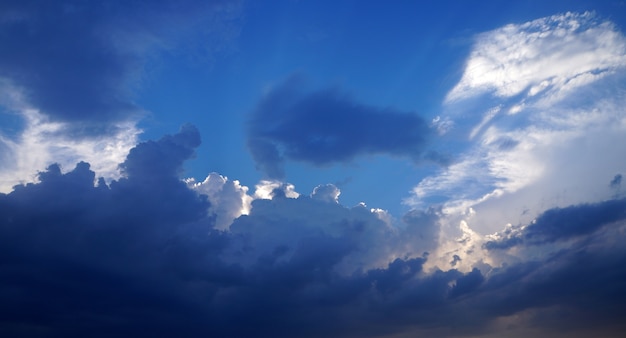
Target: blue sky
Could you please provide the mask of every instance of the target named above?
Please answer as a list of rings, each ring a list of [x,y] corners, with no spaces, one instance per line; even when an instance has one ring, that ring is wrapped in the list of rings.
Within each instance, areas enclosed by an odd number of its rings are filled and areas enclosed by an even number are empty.
[[[626,4],[622,1],[479,1],[397,1],[209,1],[93,2],[79,1],[4,1],[0,6],[0,244],[2,248],[0,330],[3,336],[135,335],[150,323],[151,335],[242,337],[267,336],[405,337],[419,335],[442,337],[548,337],[623,336],[625,237],[626,204],[621,178],[626,172]]]

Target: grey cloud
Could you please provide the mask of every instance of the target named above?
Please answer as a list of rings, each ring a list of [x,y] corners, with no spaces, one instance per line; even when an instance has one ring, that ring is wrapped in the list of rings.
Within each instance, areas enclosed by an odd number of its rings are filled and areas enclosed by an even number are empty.
[[[619,189],[621,185],[622,181],[622,175],[620,174],[618,174],[614,176],[614,177],[610,182],[609,186],[613,189]]]
[[[588,235],[605,226],[626,219],[626,199],[616,199],[592,204],[584,204],[560,208],[550,209],[542,214],[524,229],[518,228],[509,229],[501,234],[501,239],[489,241],[484,244],[485,249],[507,249],[519,245],[536,245],[555,242]]]
[[[148,177],[162,178],[175,177],[178,175],[184,161],[189,158],[194,154],[194,149],[200,145],[201,141],[199,132],[193,125],[186,125],[181,128],[179,133],[175,135],[168,135],[157,141],[149,141],[139,144],[129,152],[125,161],[120,166],[123,173],[130,177],[137,179],[144,179]]]
[[[432,132],[424,119],[413,113],[405,113],[389,108],[379,108],[366,105],[356,101],[338,89],[326,89],[312,92],[305,89],[302,79],[296,76],[288,79],[264,96],[250,116],[248,123],[248,147],[259,169],[264,171],[270,177],[279,178],[284,176],[283,161],[288,160],[300,161],[315,165],[324,165],[341,162],[348,162],[361,155],[384,154],[395,156],[404,156],[416,161],[423,158],[424,146]]]
[[[497,271],[478,289],[480,295],[470,301],[473,306],[482,310],[488,317],[508,316],[525,311],[528,322],[515,323],[522,326],[541,328],[545,337],[554,336],[558,333],[566,333],[570,336],[585,337],[592,333],[608,337],[621,337],[625,328],[621,320],[626,312],[624,301],[626,297],[622,282],[626,276],[623,266],[626,262],[626,253],[621,246],[621,239],[618,244],[598,241],[592,245],[578,246],[564,249],[540,261],[534,260],[513,265]]]

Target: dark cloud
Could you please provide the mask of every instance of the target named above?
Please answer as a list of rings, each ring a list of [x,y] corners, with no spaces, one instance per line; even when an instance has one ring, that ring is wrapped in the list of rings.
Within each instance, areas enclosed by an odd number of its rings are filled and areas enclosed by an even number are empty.
[[[139,144],[129,152],[125,161],[120,165],[122,172],[129,177],[137,179],[154,178],[166,178],[177,177],[184,161],[190,158],[194,153],[194,149],[200,145],[201,141],[199,132],[193,125],[184,125],[178,134],[172,136],[170,135],[164,137],[158,141],[149,141]],[[146,168],[152,168],[148,172]]]
[[[576,246],[561,250],[541,261],[535,260],[521,263],[498,270],[478,289],[479,295],[471,300],[472,306],[483,311],[486,317],[503,317],[525,312],[526,321],[514,325],[543,329],[543,336],[550,337],[565,333],[567,336],[584,337],[591,335],[610,337],[622,337],[626,327],[621,319],[626,315],[626,295],[623,282],[626,277],[626,253],[623,247],[623,235],[616,236],[620,238],[614,241],[603,238],[592,245]],[[617,235],[616,231],[610,235]]]
[[[268,93],[258,104],[248,120],[248,146],[258,167],[271,177],[279,178],[284,175],[283,160],[301,161],[316,165],[323,165],[339,162],[347,162],[360,155],[383,154],[408,157],[413,160],[422,159],[424,146],[431,133],[427,123],[420,117],[412,113],[405,113],[389,108],[380,108],[368,106],[356,101],[338,89],[328,89],[307,93],[300,77],[291,77]]]
[[[610,181],[610,185],[609,186],[613,189],[619,189],[621,185],[622,179],[622,175],[620,174],[618,174],[614,176],[614,178]]]
[[[292,199],[277,195],[273,201],[256,200],[255,213],[241,219],[232,233],[211,230],[212,220],[206,216],[207,201],[190,190],[175,175],[182,159],[174,149],[187,154],[196,143],[196,130],[186,126],[179,134],[136,146],[125,163],[128,176],[107,186],[102,180],[94,186],[94,175],[86,162],[64,174],[56,164],[40,174],[40,183],[17,186],[12,193],[0,196],[0,278],[0,333],[4,336],[129,336],[133,335],[239,337],[270,336],[277,337],[352,336],[395,331],[396,327],[384,325],[404,308],[412,313],[428,313],[432,304],[444,304],[449,282],[463,275],[455,271],[419,278],[425,258],[397,259],[386,267],[347,275],[338,272],[338,265],[359,250],[359,234],[373,231],[381,223],[363,224],[367,210],[345,210],[337,204],[308,198]],[[310,228],[291,237],[277,238],[279,244],[267,251],[256,248],[255,259],[244,265],[223,256],[235,250],[251,250],[239,245],[242,237],[260,236],[274,224],[280,227],[277,231],[267,231],[270,238],[285,228],[299,226],[279,212],[264,225],[262,221],[273,207],[287,212],[295,206],[311,215],[326,208],[344,216],[324,229]],[[367,327],[373,317],[377,325]]]
[[[0,220],[2,256],[2,297],[0,330],[3,336],[79,336],[98,334],[103,336],[144,334],[161,336],[177,334],[184,327],[183,323],[198,321],[201,308],[192,300],[193,280],[219,270],[197,270],[211,265],[209,253],[219,247],[218,235],[206,237],[208,225],[200,223],[209,205],[206,199],[190,191],[174,174],[183,161],[172,148],[187,154],[197,145],[197,130],[185,126],[178,135],[168,136],[157,142],[139,145],[125,163],[128,177],[112,183],[110,187],[101,180],[94,186],[95,176],[87,163],[81,162],[70,172],[63,174],[58,165],[53,165],[39,175],[40,183],[17,186],[9,195],[2,195]],[[154,161],[154,153],[162,155],[159,161]],[[152,175],[150,180],[142,179],[147,175]],[[227,278],[228,272],[220,277]]]
[[[113,1],[101,2],[73,0],[63,1],[11,0],[0,3],[0,45],[4,46],[0,57],[0,77],[22,92],[28,104],[37,108],[55,120],[89,122],[97,123],[122,120],[136,115],[140,109],[132,102],[132,90],[138,86],[147,56],[154,58],[155,52],[172,47],[177,39],[181,39],[179,33],[187,27],[193,27],[191,31],[204,33],[223,22],[218,15],[229,12],[223,1],[204,2],[190,1],[172,3],[167,1],[142,2],[138,1]]]
[[[184,160],[189,159],[200,142],[196,128],[187,125],[176,134],[140,144],[130,152],[122,167],[127,176],[108,185],[83,162],[65,173],[55,164],[39,174],[40,183],[16,186],[10,194],[0,194],[0,335],[10,337],[154,336],[219,337],[353,337],[382,336],[400,333],[440,337],[491,333],[498,319],[524,313],[525,324],[544,330],[546,338],[558,330],[566,332],[595,329],[603,336],[618,336],[621,320],[626,314],[624,287],[626,252],[623,247],[623,224],[615,227],[589,226],[622,220],[618,209],[624,210],[624,200],[547,211],[537,222],[567,223],[589,217],[584,229],[567,232],[587,239],[570,248],[556,251],[540,259],[526,260],[499,268],[469,271],[425,269],[429,254],[419,253],[422,243],[434,241],[439,210],[412,211],[403,218],[404,230],[391,228],[363,205],[348,209],[335,201],[339,190],[331,185],[321,186],[312,197],[287,198],[284,186],[275,191],[273,200],[255,200],[250,214],[236,219],[228,231],[215,230],[209,202],[177,177]],[[553,228],[543,239],[568,237]]]
[[[584,204],[560,208],[551,209],[543,213],[535,220],[524,228],[511,228],[500,234],[500,239],[487,242],[484,247],[488,249],[507,249],[521,244],[536,245],[555,242],[588,235],[602,227],[626,219],[626,199],[615,199],[592,204]]]

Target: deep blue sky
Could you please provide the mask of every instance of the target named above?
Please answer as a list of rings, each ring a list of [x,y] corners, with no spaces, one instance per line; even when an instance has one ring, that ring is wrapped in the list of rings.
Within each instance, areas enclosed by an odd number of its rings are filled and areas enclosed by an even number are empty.
[[[55,336],[324,337],[462,337],[622,337],[625,331],[626,202],[621,180],[626,171],[626,7],[625,1],[256,1],[5,1],[0,2],[0,336],[41,337]]]
[[[338,3],[298,1],[278,1],[265,3],[246,3],[228,28],[223,39],[218,38],[216,51],[179,50],[161,55],[137,91],[136,102],[151,113],[150,118],[142,120],[145,132],[141,139],[157,138],[164,133],[173,132],[178,125],[189,121],[200,128],[204,142],[198,150],[198,159],[188,162],[186,174],[200,179],[210,171],[217,171],[250,186],[264,176],[255,169],[246,147],[245,122],[266,89],[295,74],[305,77],[312,90],[338,87],[359,102],[381,108],[390,108],[431,119],[443,113],[441,104],[446,94],[460,78],[474,35],[512,23],[519,23],[567,11],[594,11],[601,17],[612,20],[619,25],[624,18],[619,3],[574,1],[544,3],[531,1],[508,4],[487,1],[474,4],[456,1],[440,1],[428,3],[409,1],[390,6],[382,2],[347,1]],[[361,201],[401,213],[400,201],[407,197],[408,187],[416,185],[431,168],[428,164],[420,167],[384,155],[379,158],[359,158],[354,161],[319,167],[302,166],[297,163],[288,163],[287,180],[308,191],[319,184],[344,182],[343,199],[349,206]],[[392,181],[371,180],[387,173],[393,173]]]

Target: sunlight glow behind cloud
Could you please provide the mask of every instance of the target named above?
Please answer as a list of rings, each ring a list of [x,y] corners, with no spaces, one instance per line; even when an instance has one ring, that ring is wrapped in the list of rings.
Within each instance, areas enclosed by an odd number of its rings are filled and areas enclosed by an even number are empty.
[[[4,149],[5,160],[0,164],[0,191],[9,192],[14,185],[26,183],[35,181],[38,171],[53,163],[58,163],[64,168],[72,168],[78,161],[88,161],[99,176],[109,180],[119,178],[120,174],[118,166],[124,160],[130,149],[136,145],[140,131],[133,122],[120,122],[111,127],[112,132],[107,134],[94,137],[75,137],[76,130],[71,124],[62,122],[53,122],[33,109],[26,109],[21,112],[26,121],[25,129],[21,131],[17,139],[13,139],[0,135],[0,144]]]
[[[624,336],[626,307],[626,196],[622,185],[626,169],[626,38],[616,25],[590,12],[560,14],[527,22],[509,17],[494,22],[462,10],[452,16],[447,2],[418,20],[423,3],[409,1],[398,7],[359,1],[357,16],[353,4],[297,1],[249,3],[222,1],[95,3],[71,0],[58,2],[0,1],[0,41],[17,52],[0,55],[0,119],[0,162],[0,336],[83,337],[97,332],[107,336],[230,337],[528,337]],[[209,54],[238,33],[237,51],[206,74],[187,66],[201,48]],[[134,103],[129,82],[139,81],[156,51],[162,54],[164,76]],[[439,47],[435,42],[458,35],[463,26],[484,29],[492,29],[474,36],[473,45]],[[300,21],[319,23],[318,16],[326,18],[321,39],[309,39]],[[150,127],[165,128],[191,117],[177,132],[154,139]],[[466,65],[455,84],[445,80],[452,63]],[[300,67],[322,81],[304,85],[294,73]],[[387,209],[412,189],[401,211]],[[420,100],[428,101],[420,109],[411,103],[420,85]],[[445,83],[437,95],[428,76]],[[138,116],[155,113],[145,127]],[[434,35],[433,22],[446,22]],[[419,37],[418,50],[407,40]],[[267,82],[279,85],[263,92]]]
[[[608,179],[612,173],[626,170],[624,165],[614,162],[613,157],[624,149],[624,111],[620,108],[626,99],[623,92],[615,92],[614,87],[623,81],[626,62],[626,38],[609,22],[603,22],[590,13],[567,13],[520,24],[513,24],[479,35],[468,59],[465,72],[458,84],[449,93],[443,106],[456,126],[455,135],[466,133],[473,144],[456,162],[439,174],[425,178],[414,189],[414,197],[407,201],[413,205],[428,203],[428,197],[442,195],[449,197],[445,205],[463,208],[484,203],[488,200],[505,198],[512,202],[510,195],[525,189],[540,189],[543,203],[531,202],[525,197],[514,203],[516,212],[531,208],[531,215],[541,212],[543,208],[561,204],[581,202],[590,195],[599,198],[607,195],[597,190],[602,185],[595,174],[588,185],[572,185],[571,181],[585,168],[595,164]],[[484,110],[482,119],[461,118],[470,114],[472,109]],[[509,213],[510,220],[501,219],[501,225],[517,220],[517,216]],[[477,102],[466,108],[462,103],[469,100]],[[562,192],[569,187],[565,197]],[[610,143],[615,146],[603,148]]]

